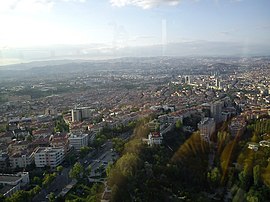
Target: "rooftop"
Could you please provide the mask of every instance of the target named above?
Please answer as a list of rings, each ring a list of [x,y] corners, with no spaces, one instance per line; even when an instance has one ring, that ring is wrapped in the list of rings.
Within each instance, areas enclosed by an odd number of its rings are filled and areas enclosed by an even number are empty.
[[[0,189],[0,194],[5,194],[15,186],[5,185],[4,187]]]
[[[0,182],[15,182],[21,178],[21,177],[13,175],[10,175],[0,174]]]
[[[202,118],[204,119],[200,121],[199,124],[201,125],[208,124],[215,121],[214,120],[213,118],[204,117],[206,118]]]

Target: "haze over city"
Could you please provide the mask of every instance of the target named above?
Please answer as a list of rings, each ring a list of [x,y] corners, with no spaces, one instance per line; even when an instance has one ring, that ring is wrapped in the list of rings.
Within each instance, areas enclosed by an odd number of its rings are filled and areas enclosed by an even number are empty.
[[[200,202],[266,202],[270,200],[270,0],[265,0],[0,0],[0,202],[179,202],[183,201]]]
[[[25,62],[36,60],[65,59],[99,59],[130,56],[189,56],[198,55],[203,56],[207,55],[226,56],[243,56],[268,55],[270,51],[270,2],[266,0],[255,1],[251,0],[230,0],[226,1],[216,0],[143,0],[138,1],[130,0],[102,0],[98,1],[90,0],[2,0],[0,4],[0,21],[1,25],[0,34],[0,65]]]

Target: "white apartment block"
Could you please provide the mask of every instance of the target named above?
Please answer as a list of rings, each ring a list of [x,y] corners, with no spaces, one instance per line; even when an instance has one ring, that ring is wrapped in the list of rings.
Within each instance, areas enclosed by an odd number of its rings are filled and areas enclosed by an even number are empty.
[[[85,134],[81,133],[75,134],[71,133],[69,137],[70,145],[74,147],[75,150],[80,150],[82,147],[87,146],[88,146],[89,138],[89,134]]]
[[[87,107],[79,107],[81,108],[76,108],[71,110],[72,120],[72,122],[82,121],[83,119],[90,118],[95,110],[93,108]]]
[[[54,168],[58,166],[63,162],[64,158],[64,148],[62,147],[39,147],[35,154],[35,161],[36,167],[43,167],[48,166]]]

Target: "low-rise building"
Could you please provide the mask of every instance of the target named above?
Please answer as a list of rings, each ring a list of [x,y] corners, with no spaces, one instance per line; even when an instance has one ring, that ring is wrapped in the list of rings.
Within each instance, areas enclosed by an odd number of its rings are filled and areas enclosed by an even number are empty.
[[[13,174],[0,174],[0,183],[3,187],[4,188],[0,189],[0,193],[4,195],[6,197],[8,197],[15,193],[17,191],[21,189],[21,187],[22,187],[28,184],[30,180],[29,179],[29,173],[27,172],[19,172],[21,173]]]
[[[270,141],[262,140],[264,141],[260,141],[259,144],[261,147],[270,147]]]
[[[9,169],[9,157],[7,153],[5,152],[0,151],[0,171],[3,171],[7,169],[8,167]]]
[[[249,144],[248,142],[248,148],[255,151],[258,151],[259,145],[259,144],[254,142],[250,142]]]
[[[66,154],[69,152],[70,148],[69,138],[68,133],[57,133],[53,135],[51,135],[50,140],[50,145],[53,147],[57,147],[55,148],[62,147],[64,148],[65,155]]]
[[[148,136],[148,145],[152,146],[155,145],[161,145],[163,141],[163,138],[161,134],[159,133],[161,132],[150,132],[150,134]]]
[[[38,148],[35,154],[35,163],[36,167],[43,167],[48,166],[54,168],[58,166],[63,162],[64,158],[64,148],[62,147],[57,147],[59,148],[53,147],[43,147]]]
[[[31,165],[34,161],[35,150],[22,150],[18,152],[16,152],[11,154],[9,158],[11,168],[25,168],[29,165]]]
[[[24,150],[26,150],[29,146],[29,142],[27,141],[18,141],[15,139],[10,145],[9,143],[8,150],[8,151],[13,152]]]
[[[69,136],[70,145],[74,147],[75,150],[80,150],[82,147],[87,146],[88,146],[89,139],[89,135],[84,133],[79,133],[73,134],[72,132]]]

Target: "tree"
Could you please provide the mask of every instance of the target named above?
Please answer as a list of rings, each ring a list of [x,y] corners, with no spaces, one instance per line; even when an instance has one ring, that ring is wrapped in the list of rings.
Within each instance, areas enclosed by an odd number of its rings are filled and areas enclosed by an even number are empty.
[[[70,165],[71,163],[71,165],[75,163],[76,159],[76,156],[72,153],[73,154],[69,154],[66,158],[66,160]]]
[[[70,169],[69,176],[74,179],[78,179],[82,176],[83,170],[83,166],[78,162],[76,162],[71,170]]]
[[[259,199],[255,196],[247,196],[247,202],[259,202]]]
[[[90,147],[86,146],[82,147],[80,149],[80,157],[82,158],[86,156],[89,152],[91,150]]]
[[[244,169],[243,171],[239,173],[238,177],[239,177],[241,187],[245,190],[247,190],[249,188],[250,184],[250,177]]]
[[[61,166],[59,166],[56,168],[57,172],[61,173],[63,170],[64,169],[63,166],[59,165]]]
[[[178,130],[182,128],[183,124],[180,120],[177,120],[175,126],[176,126],[176,130],[177,128]]]
[[[207,176],[208,178],[208,179],[210,182],[214,187],[218,186],[220,181],[221,175],[219,169],[217,167],[213,168],[210,172],[209,171]]]
[[[30,196],[29,192],[21,190],[20,190],[16,192],[11,196],[12,197],[6,198],[5,202],[29,202],[30,200]]]
[[[41,187],[38,185],[37,184],[34,188],[29,191],[29,194],[31,198],[38,194],[41,190]]]
[[[38,185],[42,184],[42,182],[40,178],[36,176],[33,178],[33,183]]]
[[[0,202],[4,202],[5,200],[5,198],[3,194],[0,194]]]
[[[49,202],[54,202],[56,197],[54,193],[52,191],[49,195]]]
[[[112,141],[114,150],[118,153],[122,153],[122,152],[124,149],[124,145],[125,143],[123,139],[119,138],[113,138]]]
[[[46,187],[55,179],[56,175],[55,173],[51,174],[46,174],[43,180],[42,185],[44,187]]]
[[[33,191],[35,195],[39,193],[41,191],[41,187],[38,185],[36,185],[33,189]]]
[[[253,175],[254,185],[257,186],[259,185],[260,179],[261,170],[260,169],[260,165],[257,165],[253,167]]]
[[[117,161],[117,162],[116,166],[120,171],[123,175],[124,176],[128,177],[129,176],[133,176],[136,170],[137,170],[139,158],[138,157],[136,154],[128,153],[124,155]]]
[[[110,162],[107,167],[106,170],[106,176],[109,176],[111,170],[113,166],[114,165]]]
[[[245,191],[240,188],[239,188],[236,193],[232,201],[235,202],[244,202],[245,200]]]
[[[90,175],[92,170],[92,168],[90,164],[86,169],[85,171],[86,175]]]
[[[105,135],[103,134],[97,134],[93,142],[93,146],[96,148],[100,147],[101,145],[105,143],[107,139]]]
[[[64,120],[62,116],[59,118],[57,118],[59,119],[55,121],[55,125],[54,130],[55,134],[57,132],[69,132],[69,126]]]

